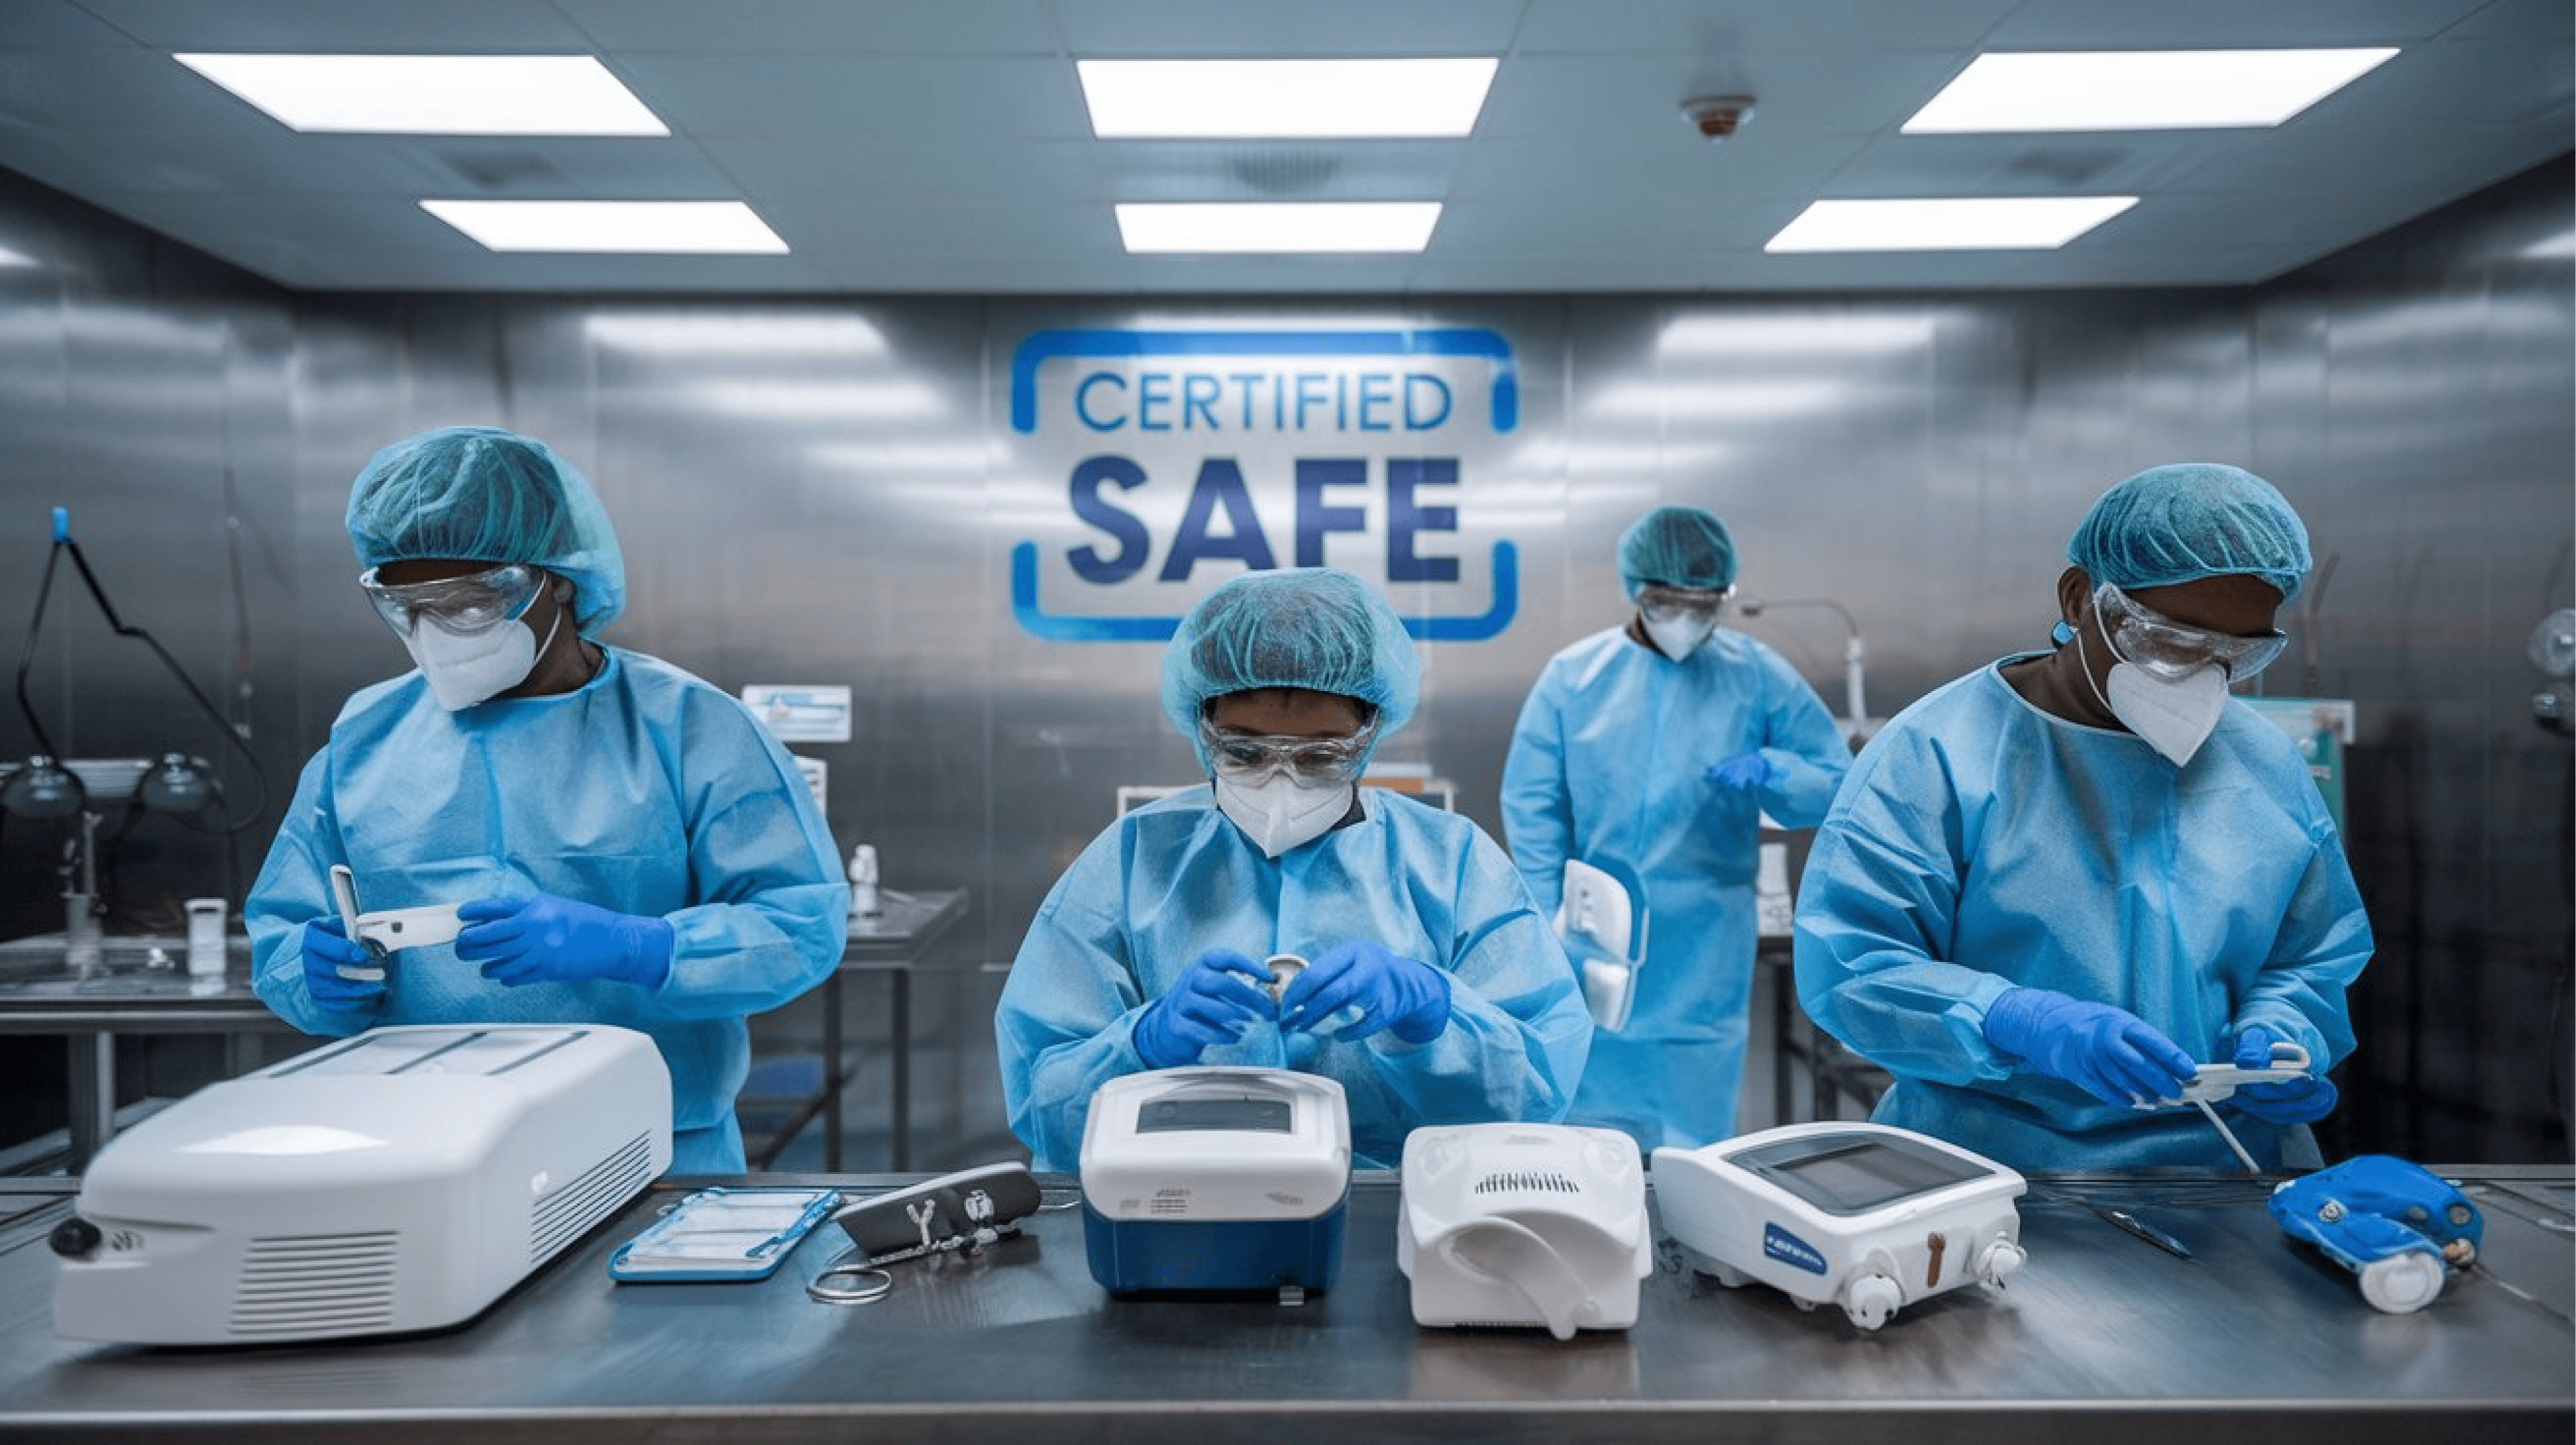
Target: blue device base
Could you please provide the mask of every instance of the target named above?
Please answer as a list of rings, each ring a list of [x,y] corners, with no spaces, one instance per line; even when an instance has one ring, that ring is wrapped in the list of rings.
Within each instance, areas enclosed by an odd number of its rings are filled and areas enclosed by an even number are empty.
[[[1160,1290],[1254,1290],[1293,1285],[1322,1291],[1331,1288],[1341,1263],[1348,1192],[1325,1213],[1303,1220],[1159,1220],[1113,1221],[1095,1211],[1086,1199],[1083,1207],[1088,1260],[1094,1279],[1112,1294]]]

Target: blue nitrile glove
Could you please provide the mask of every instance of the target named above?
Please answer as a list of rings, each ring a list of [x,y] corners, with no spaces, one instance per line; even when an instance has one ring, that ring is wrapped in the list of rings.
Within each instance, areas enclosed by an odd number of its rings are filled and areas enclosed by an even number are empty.
[[[2239,1085],[2229,1102],[2244,1112],[2275,1124],[2310,1123],[2328,1116],[2337,1103],[2338,1091],[2331,1081],[2317,1074],[2298,1079]],[[2233,1062],[2237,1067],[2251,1069],[2272,1066],[2271,1049],[2276,1042],[2286,1042],[2263,1025],[2252,1025],[2239,1032]]]
[[[1756,750],[1742,754],[1710,767],[1704,776],[1709,780],[1730,788],[1750,790],[1766,786],[1779,780],[1783,772]]]
[[[2198,1073],[2193,1059],[2160,1031],[2125,1010],[2045,989],[2013,988],[2003,993],[1989,1009],[1983,1026],[1986,1038],[1995,1048],[2025,1059],[2039,1072],[2074,1084],[2108,1104],[2127,1106],[2138,1101],[2175,1100]]]
[[[1276,1016],[1273,1002],[1265,990],[1249,980],[1275,981],[1275,975],[1264,965],[1234,950],[1212,949],[1203,954],[1172,986],[1137,1018],[1131,1033],[1133,1047],[1149,1069],[1172,1068],[1197,1061],[1207,1047],[1237,1039],[1249,1022]]]
[[[464,903],[456,914],[467,925],[457,936],[455,950],[459,958],[480,964],[482,977],[513,987],[541,981],[567,982],[601,978],[657,989],[667,977],[675,947],[675,930],[666,919],[625,914],[557,895],[540,893],[526,898],[486,898]]]
[[[336,917],[317,917],[304,924],[300,946],[308,992],[319,1006],[337,1012],[358,1012],[379,1006],[388,986],[383,979],[363,980],[341,977],[339,967],[373,968],[382,966],[363,946],[348,939],[342,921]]]
[[[1279,1003],[1284,1030],[1313,1031],[1347,1005],[1358,1010],[1358,1019],[1335,1030],[1335,1039],[1358,1039],[1388,1029],[1406,1043],[1421,1044],[1435,1039],[1447,1028],[1451,999],[1449,975],[1425,963],[1397,955],[1372,942],[1354,939],[1332,947],[1288,984]]]

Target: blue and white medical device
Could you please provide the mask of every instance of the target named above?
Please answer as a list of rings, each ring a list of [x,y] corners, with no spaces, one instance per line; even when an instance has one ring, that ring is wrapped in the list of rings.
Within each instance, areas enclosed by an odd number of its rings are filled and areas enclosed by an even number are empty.
[[[2409,1313],[2428,1305],[2441,1291],[2450,1273],[2474,1263],[2482,1239],[2483,1217],[2459,1189],[2419,1165],[2388,1155],[2364,1155],[2277,1186],[2267,1206],[2288,1237],[2307,1243],[2357,1276],[2364,1300],[2385,1313]]]
[[[1340,1083],[1322,1076],[1257,1067],[1192,1066],[1121,1076],[1101,1086],[1090,1103],[1079,1160],[1089,1264],[1096,1281],[1112,1292],[1275,1289],[1292,1303],[1306,1289],[1330,1289],[1341,1263],[1351,1163],[1349,1111]]]
[[[1702,1271],[1733,1288],[1756,1280],[1784,1291],[1801,1310],[1834,1303],[1862,1330],[1879,1329],[1902,1306],[1971,1282],[1996,1284],[2026,1262],[2014,1200],[2027,1189],[2021,1174],[1942,1140],[1879,1124],[1830,1121],[1783,1126],[1691,1149],[1657,1148],[1652,1157],[1652,1182],[1664,1227]]]

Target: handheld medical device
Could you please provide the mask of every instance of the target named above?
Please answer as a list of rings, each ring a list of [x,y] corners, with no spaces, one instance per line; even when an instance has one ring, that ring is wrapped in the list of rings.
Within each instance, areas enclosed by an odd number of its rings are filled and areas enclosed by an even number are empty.
[[[2474,1264],[2482,1238],[2483,1220],[2478,1210],[2457,1188],[2415,1163],[2385,1155],[2363,1155],[2275,1187],[2267,1206],[2288,1237],[2306,1243],[2357,1276],[2364,1300],[2385,1313],[2410,1313],[2438,1297],[2449,1274]]]
[[[1560,941],[1577,971],[1586,1004],[1600,1028],[1623,1030],[1633,1009],[1637,976],[1645,955],[1648,924],[1641,886],[1605,867],[1570,858],[1564,867],[1562,900],[1554,922]]]
[[[884,1265],[960,1251],[972,1256],[1001,1239],[1019,1234],[1023,1221],[1043,1207],[1042,1192],[1024,1163],[1009,1161],[959,1171],[842,1204],[830,1217],[847,1235],[851,1244],[807,1284],[809,1298],[832,1304],[868,1304],[889,1295],[895,1281]]]
[[[1888,1126],[1850,1121],[1786,1125],[1693,1149],[1659,1148],[1653,1154],[1653,1181],[1664,1227],[1700,1269],[1730,1288],[1757,1280],[1786,1292],[1803,1311],[1828,1303],[1840,1306],[1855,1326],[1875,1331],[1904,1305],[1971,1282],[1997,1284],[2025,1263],[2014,1201],[2027,1187],[2019,1173],[1949,1143]]]
[[[1654,1270],[1642,1158],[1633,1139],[1618,1130],[1547,1124],[1491,1123],[1417,1128],[1404,1141],[1396,1262],[1411,1283],[1412,1313],[1418,1325],[1544,1327],[1558,1340],[1571,1339],[1579,1328],[1616,1330],[1635,1325],[1641,1281]]]
[[[394,951],[453,942],[464,926],[453,903],[364,913],[359,910],[353,871],[345,864],[334,864],[330,871],[332,891],[347,937],[366,948],[372,961],[370,967],[342,966],[335,970],[345,977],[366,981],[381,980],[386,974],[384,963]]]
[[[2231,1063],[2209,1063],[2196,1065],[2196,1079],[2184,1085],[2178,1100],[2139,1100],[2132,1106],[2143,1111],[2172,1106],[2177,1102],[2198,1108],[2250,1174],[2261,1175],[2263,1169],[2219,1116],[2212,1105],[2232,1097],[2239,1087],[2249,1084],[2283,1082],[2307,1077],[2312,1059],[2305,1048],[2294,1043],[2276,1042],[2269,1048],[2270,1063],[2264,1067],[2244,1068]]]
[[[467,1319],[636,1197],[672,1160],[670,1075],[654,1043],[642,1033],[596,1024],[382,1027],[200,1090],[118,1136],[93,1159],[69,1218],[50,1239],[63,1261],[55,1296],[55,1328],[67,1337],[139,1344],[194,1345],[316,1340],[434,1329]]]
[[[1288,1303],[1301,1299],[1303,1289],[1330,1289],[1341,1262],[1351,1156],[1348,1108],[1340,1083],[1321,1076],[1254,1067],[1195,1066],[1112,1078],[1094,1092],[1078,1160],[1089,1262],[1094,1278],[1109,1291],[1278,1289]]]

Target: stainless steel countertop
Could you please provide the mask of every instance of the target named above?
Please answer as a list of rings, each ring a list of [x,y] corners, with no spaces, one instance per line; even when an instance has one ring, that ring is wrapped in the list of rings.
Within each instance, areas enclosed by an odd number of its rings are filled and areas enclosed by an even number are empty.
[[[473,1322],[424,1337],[286,1347],[156,1350],[62,1341],[49,1325],[53,1260],[41,1239],[68,1201],[0,1211],[0,1437],[312,1439],[364,1429],[369,1439],[758,1441],[808,1438],[1303,1442],[1341,1431],[1357,1439],[1674,1442],[2138,1442],[2568,1441],[2576,1425],[2569,1170],[2451,1168],[2486,1211],[2486,1254],[2419,1314],[2384,1316],[2363,1303],[2352,1277],[2282,1237],[2263,1208],[2263,1181],[2041,1177],[2021,1209],[2030,1264],[2001,1291],[1970,1286],[1908,1307],[1874,1335],[1759,1286],[1732,1291],[1679,1269],[1662,1235],[1634,1329],[1557,1342],[1538,1332],[1422,1330],[1411,1322],[1408,1287],[1392,1261],[1399,1194],[1393,1175],[1363,1174],[1354,1186],[1341,1280],[1294,1309],[1260,1297],[1110,1299],[1089,1278],[1079,1210],[1052,1211],[982,1254],[899,1264],[892,1297],[868,1307],[818,1305],[802,1289],[839,1248],[837,1233],[812,1236],[771,1280],[752,1284],[613,1285],[606,1254],[642,1227],[675,1184],[637,1201]],[[2126,1207],[2180,1236],[2196,1257],[2178,1260],[2102,1222],[2077,1200]],[[865,1192],[894,1179],[762,1177],[757,1183],[823,1182]]]

